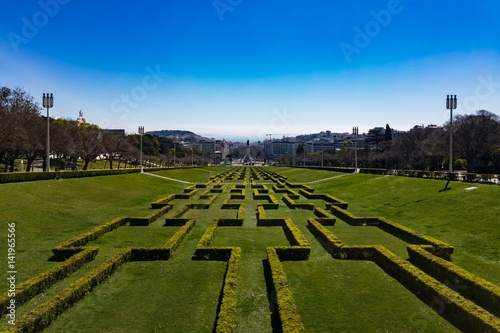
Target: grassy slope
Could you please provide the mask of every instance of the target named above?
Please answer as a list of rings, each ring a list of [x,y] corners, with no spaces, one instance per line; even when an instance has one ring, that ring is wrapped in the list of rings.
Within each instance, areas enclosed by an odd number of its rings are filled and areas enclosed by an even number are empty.
[[[500,186],[452,182],[450,191],[438,192],[445,187],[446,181],[418,179],[402,177],[356,174],[311,184],[315,188],[317,193],[328,193],[349,202],[349,210],[359,216],[382,216],[414,229],[419,232],[433,236],[455,246],[455,253],[452,258],[455,263],[496,284],[500,285],[500,214]],[[302,178],[306,181],[314,177],[315,170],[288,169],[286,173],[292,181],[298,181]],[[465,190],[471,186],[477,186],[476,190]]]
[[[47,332],[70,331],[77,326],[82,331],[134,331],[209,331],[215,319],[216,304],[226,263],[216,262],[198,262],[190,260],[197,242],[212,219],[221,215],[221,210],[192,210],[186,215],[197,218],[197,224],[171,261],[127,263],[102,286],[68,311],[49,328]],[[311,184],[318,193],[330,193],[348,201],[350,210],[360,216],[380,215],[451,243],[456,247],[454,262],[499,285],[498,231],[494,227],[497,222],[500,187],[482,186],[472,192],[463,189],[471,184],[452,183],[452,191],[439,193],[442,182],[393,177],[354,175]],[[290,211],[280,200],[280,210],[268,214],[290,214],[313,247],[311,258],[308,262],[288,262],[284,265],[302,317],[308,331],[340,330],[382,331],[389,327],[397,331],[413,331],[417,330],[448,331],[453,328],[377,267],[369,263],[332,260],[305,227],[309,211]],[[46,261],[54,245],[119,215],[146,215],[151,201],[170,193],[179,193],[187,185],[138,174],[134,175],[2,185],[0,217],[5,221],[14,221],[18,224],[19,250],[19,278],[32,275],[52,264]],[[282,231],[255,227],[255,203],[248,191],[244,227],[224,227],[216,235],[214,243],[220,245],[240,245],[243,249],[240,292],[238,302],[237,331],[269,331],[270,318],[262,266],[265,245],[277,245],[284,241]],[[351,244],[380,241],[398,254],[402,252],[397,241],[386,237],[380,238],[377,230],[355,229],[340,223],[330,229]],[[138,238],[125,229],[97,241],[104,252],[109,247],[141,243],[151,235],[151,241],[161,223],[155,223],[149,227],[137,227]],[[158,174],[188,181],[204,181],[227,168],[191,169],[158,172]],[[305,182],[337,175],[331,172],[280,168],[272,170],[287,176],[293,182]],[[175,200],[175,211],[192,200]],[[218,197],[213,207],[219,207],[227,192]],[[173,232],[161,230],[159,241]],[[474,236],[488,232],[486,241]],[[117,325],[123,318],[127,318],[127,325]],[[26,203],[27,209],[20,209],[20,202]],[[234,216],[236,210],[222,212]],[[5,248],[3,241],[0,250]]]

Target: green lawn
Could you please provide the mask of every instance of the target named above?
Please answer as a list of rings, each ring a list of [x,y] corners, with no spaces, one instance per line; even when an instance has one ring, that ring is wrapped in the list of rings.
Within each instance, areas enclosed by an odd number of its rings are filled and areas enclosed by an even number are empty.
[[[196,219],[196,224],[169,261],[127,262],[106,281],[56,320],[45,332],[211,332],[214,326],[226,262],[191,260],[198,242],[208,225],[216,218],[235,218],[237,210],[220,209],[233,184],[226,184],[224,192],[219,194],[209,209],[191,209],[181,217]],[[442,181],[358,174],[344,176],[330,171],[274,167],[263,168],[287,176],[292,183],[318,181],[310,184],[317,193],[328,193],[349,202],[349,211],[359,216],[383,216],[396,222],[455,245],[454,263],[498,285],[500,266],[500,186],[478,184],[475,190],[465,190],[472,184],[453,182],[450,191],[439,192],[446,183]],[[271,191],[280,203],[279,210],[265,210],[268,217],[291,217],[312,246],[309,261],[282,262],[299,312],[307,332],[354,331],[379,332],[408,332],[421,331],[448,332],[457,330],[372,262],[335,260],[327,253],[306,227],[307,219],[314,216],[313,211],[289,209],[281,199],[282,194]],[[2,184],[0,194],[0,217],[7,233],[7,222],[16,222],[16,263],[18,283],[56,264],[48,260],[54,246],[119,216],[145,216],[151,213],[150,203],[171,193],[182,193],[187,184],[168,179],[139,174]],[[276,306],[265,268],[266,246],[288,245],[282,227],[256,227],[256,206],[266,200],[253,200],[251,188],[247,185],[245,198],[231,201],[246,204],[243,227],[218,227],[212,244],[219,246],[240,246],[242,250],[236,320],[236,332],[274,332],[272,312]],[[147,227],[121,227],[89,244],[99,246],[100,252],[95,260],[20,308],[18,314],[23,314],[46,300],[124,247],[135,246],[156,246],[164,244],[180,227],[163,227],[165,217],[169,217],[187,204],[206,201],[198,198],[206,189],[201,188],[193,198],[172,200],[175,208]],[[347,245],[381,244],[402,258],[406,258],[405,243],[375,227],[353,227],[338,219],[336,225],[326,227]],[[206,182],[213,176],[232,169],[228,167],[162,170],[154,174],[189,182]],[[296,202],[312,202],[325,208],[320,200],[309,201],[301,196]],[[0,242],[0,253],[7,253],[6,242]],[[7,280],[1,279],[0,290],[6,290]],[[6,319],[1,317],[0,332],[6,327]]]

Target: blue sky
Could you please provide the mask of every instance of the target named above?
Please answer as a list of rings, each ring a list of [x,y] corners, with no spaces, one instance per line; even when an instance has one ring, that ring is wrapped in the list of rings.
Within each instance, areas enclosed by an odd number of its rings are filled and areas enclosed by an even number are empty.
[[[390,0],[386,1],[290,1],[233,0],[123,1],[42,0],[38,1],[5,1],[0,4],[0,86],[21,86],[39,101],[44,92],[54,93],[53,116],[76,119],[81,108],[87,121],[105,128],[124,128],[129,133],[137,132],[137,126],[143,125],[146,130],[183,129],[211,137],[231,139],[264,139],[266,133],[275,133],[274,137],[323,131],[350,132],[355,125],[364,133],[370,128],[387,124],[399,130],[407,130],[415,125],[442,124],[450,118],[445,106],[446,94],[458,94],[459,114],[470,114],[482,108],[500,115],[500,2],[495,0],[471,1]]]

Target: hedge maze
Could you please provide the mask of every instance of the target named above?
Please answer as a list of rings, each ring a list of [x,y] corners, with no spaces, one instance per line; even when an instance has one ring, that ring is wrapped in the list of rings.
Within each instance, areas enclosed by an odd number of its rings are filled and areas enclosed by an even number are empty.
[[[314,331],[314,327],[303,322],[300,314],[312,310],[303,308],[295,300],[292,290],[294,286],[287,278],[287,265],[310,260],[312,247],[327,252],[332,261],[359,261],[372,262],[430,307],[440,302],[444,304],[437,313],[459,330],[479,332],[500,332],[500,288],[453,264],[451,258],[454,248],[450,245],[382,217],[358,217],[348,211],[348,203],[329,194],[315,193],[315,189],[307,185],[290,183],[286,178],[264,167],[237,167],[214,176],[208,182],[189,185],[180,193],[171,193],[151,203],[151,213],[143,217],[118,217],[54,247],[52,260],[57,262],[53,267],[17,286],[16,302],[18,307],[29,306],[17,320],[16,326],[5,326],[6,332],[40,332],[56,321],[61,314],[86,297],[127,263],[139,261],[170,261],[177,251],[191,252],[190,261],[212,261],[225,262],[226,267],[217,304],[213,332],[247,331],[241,319],[241,294],[246,288],[242,274],[244,263],[252,259],[248,244],[242,247],[232,235],[250,232],[245,226],[253,226],[257,235],[266,228],[273,236],[261,239],[265,244],[262,272],[267,286],[267,300],[271,318],[269,331],[282,332],[297,332]],[[407,245],[408,259],[398,256],[383,245],[354,245],[343,242],[336,234],[336,223],[344,223],[354,232],[368,228],[375,228],[396,238]],[[98,241],[128,228],[140,233],[151,229],[151,223],[161,223],[167,235],[161,244],[146,244],[102,249]],[[65,279],[79,271],[79,277],[59,288],[50,299],[36,302],[31,301]],[[5,294],[0,296],[0,315],[6,316],[9,297]],[[199,230],[200,237],[193,243],[185,242],[193,230]],[[452,288],[457,284],[464,288]]]

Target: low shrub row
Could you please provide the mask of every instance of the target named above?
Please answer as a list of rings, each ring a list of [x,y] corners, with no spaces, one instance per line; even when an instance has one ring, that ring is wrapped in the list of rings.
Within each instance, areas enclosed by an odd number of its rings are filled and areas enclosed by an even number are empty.
[[[16,322],[16,326],[10,326],[7,332],[12,332],[35,333],[40,332],[47,327],[63,312],[69,308],[109,277],[113,273],[124,263],[130,260],[132,251],[129,247],[121,251],[105,262],[71,284],[60,292],[50,300],[40,305],[30,312],[20,317]]]
[[[343,209],[347,209],[348,205],[348,203],[329,194],[315,194],[304,189],[299,189],[299,193],[308,199],[314,200],[315,199],[319,200],[323,200],[330,204],[338,207]]]
[[[210,225],[207,228],[199,241],[197,245],[197,248],[205,247],[209,247],[215,234],[219,221],[219,219],[214,219]]]
[[[199,190],[194,188],[191,189],[187,188],[183,190],[185,193],[180,194],[182,193],[175,194],[175,199],[189,199],[193,197]]]
[[[264,207],[263,208],[262,204],[258,204],[257,207],[257,219],[258,221],[266,219],[267,216],[266,215]]]
[[[144,247],[132,248],[131,256],[130,261],[146,261],[167,260],[171,257],[187,234],[191,231],[195,224],[195,219],[190,219],[185,221],[184,225],[171,237],[168,240],[164,246],[158,247]]]
[[[98,247],[89,247],[82,250],[68,259],[50,268],[46,271],[29,279],[22,283],[16,286],[15,299],[17,307],[23,304],[27,301],[50,287],[55,283],[63,279],[83,266],[87,262],[94,260],[98,252]],[[9,305],[11,297],[10,298],[8,292],[7,292],[0,296],[0,316],[8,312],[7,306]]]
[[[237,216],[238,219],[243,219],[245,214],[245,204],[243,203],[241,204],[240,205],[238,209]]]
[[[98,176],[119,175],[124,174],[137,173],[141,170],[138,169],[115,169],[111,170],[92,170],[70,171],[37,172],[26,172],[4,173],[0,173],[0,183],[24,182],[26,181],[49,180],[53,179],[70,178],[93,177]]]
[[[448,261],[433,255],[419,246],[411,245],[408,248],[408,253],[410,258],[410,262],[440,281],[443,281],[447,284],[452,284],[452,289],[474,302],[498,317],[500,317],[500,288],[493,284],[463,269]]]
[[[299,246],[310,247],[309,243],[303,234],[300,230],[295,224],[291,218],[286,218],[284,219],[284,223],[285,235],[286,235],[289,242],[292,246]]]
[[[484,332],[495,332],[500,330],[500,320],[481,308],[414,266],[394,254],[383,246],[361,246],[351,247],[345,246],[328,230],[312,219],[308,219],[308,226],[312,233],[323,241],[323,246],[332,253],[333,258],[352,260],[369,260],[374,262],[385,271],[430,306],[439,306],[438,313],[460,329],[465,331]]]
[[[220,223],[220,219],[215,219],[208,227],[197,244],[196,250],[193,259],[196,260],[218,260],[225,261],[229,260],[233,247],[214,247],[210,246],[214,236],[215,236],[215,232]]]
[[[225,189],[225,187],[221,187],[223,188],[212,188],[210,189],[210,193],[222,193]]]
[[[287,193],[288,191],[288,189],[284,186],[286,185],[274,184],[272,188],[275,193]]]
[[[166,205],[158,209],[156,209],[150,214],[145,217],[132,217],[128,218],[128,222],[130,226],[147,226],[165,214],[173,208],[173,205]]]
[[[167,218],[166,220],[165,218],[165,222],[164,226],[183,226],[191,219],[185,218]]]
[[[53,248],[52,251],[54,255],[54,259],[59,260],[64,260],[75,253],[81,251],[79,250],[75,249],[85,245],[90,242],[95,240],[101,236],[120,227],[125,225],[128,221],[128,218],[122,217],[118,217],[85,233],[82,234],[62,243]]]
[[[298,227],[296,226],[291,218],[283,218],[265,219],[258,217],[257,226],[268,227],[278,226],[282,227],[290,246],[275,247],[280,259],[284,261],[288,261],[307,260],[310,254],[311,247],[308,241]],[[264,211],[262,206],[258,207],[262,207],[262,211]]]
[[[432,237],[418,233],[412,229],[391,221],[382,217],[378,217],[378,222],[377,226],[381,229],[409,243],[414,244],[419,244],[430,245],[433,247],[432,251],[434,254],[447,260],[449,260],[454,251],[454,247],[446,243]]]
[[[315,206],[314,207],[313,212],[317,217],[327,219],[331,219],[335,220],[335,217],[330,213],[319,207]]]
[[[283,194],[282,199],[285,203],[290,209],[297,209],[314,210],[315,206],[314,204],[310,203],[297,203],[287,194]]]
[[[286,193],[290,198],[294,200],[298,200],[300,198],[300,194],[293,190],[289,189],[288,190],[287,188]]]
[[[396,279],[423,301],[433,308],[437,310],[438,314],[446,319],[462,331],[471,332],[500,332],[500,319],[465,298],[447,286],[428,275],[413,265],[397,256],[382,246],[374,246],[375,251],[373,261],[389,274]]]
[[[217,318],[216,327],[215,331],[218,333],[228,333],[233,332],[236,326],[235,323],[239,274],[241,258],[241,248],[235,247],[231,250],[231,254],[228,262],[224,280],[221,302]]]
[[[308,185],[304,185],[300,183],[292,183],[287,180],[285,180],[284,184],[290,188],[302,188]]]
[[[271,272],[272,282],[276,293],[276,297],[278,305],[278,311],[281,324],[282,333],[294,333],[305,332],[305,328],[303,324],[294,301],[292,293],[288,285],[286,275],[281,264],[280,259],[274,247],[267,247],[267,257]]]
[[[190,205],[186,205],[178,211],[173,214],[172,214],[170,218],[176,219],[179,218],[191,208],[191,206]]]
[[[154,209],[159,209],[166,205],[175,198],[175,194],[170,194],[166,196],[155,201],[151,203],[151,208]]]
[[[171,257],[173,253],[174,253],[185,237],[192,229],[195,225],[196,221],[195,219],[189,219],[173,236],[169,238],[169,239],[165,245],[169,250],[170,254]]]
[[[336,217],[353,226],[361,226],[366,225],[371,226],[375,226],[388,233],[402,240],[411,244],[424,245],[431,245],[433,253],[445,259],[449,260],[454,250],[453,246],[432,237],[421,234],[412,229],[389,220],[382,217],[357,217],[353,214],[339,207],[332,205],[327,206]]]

